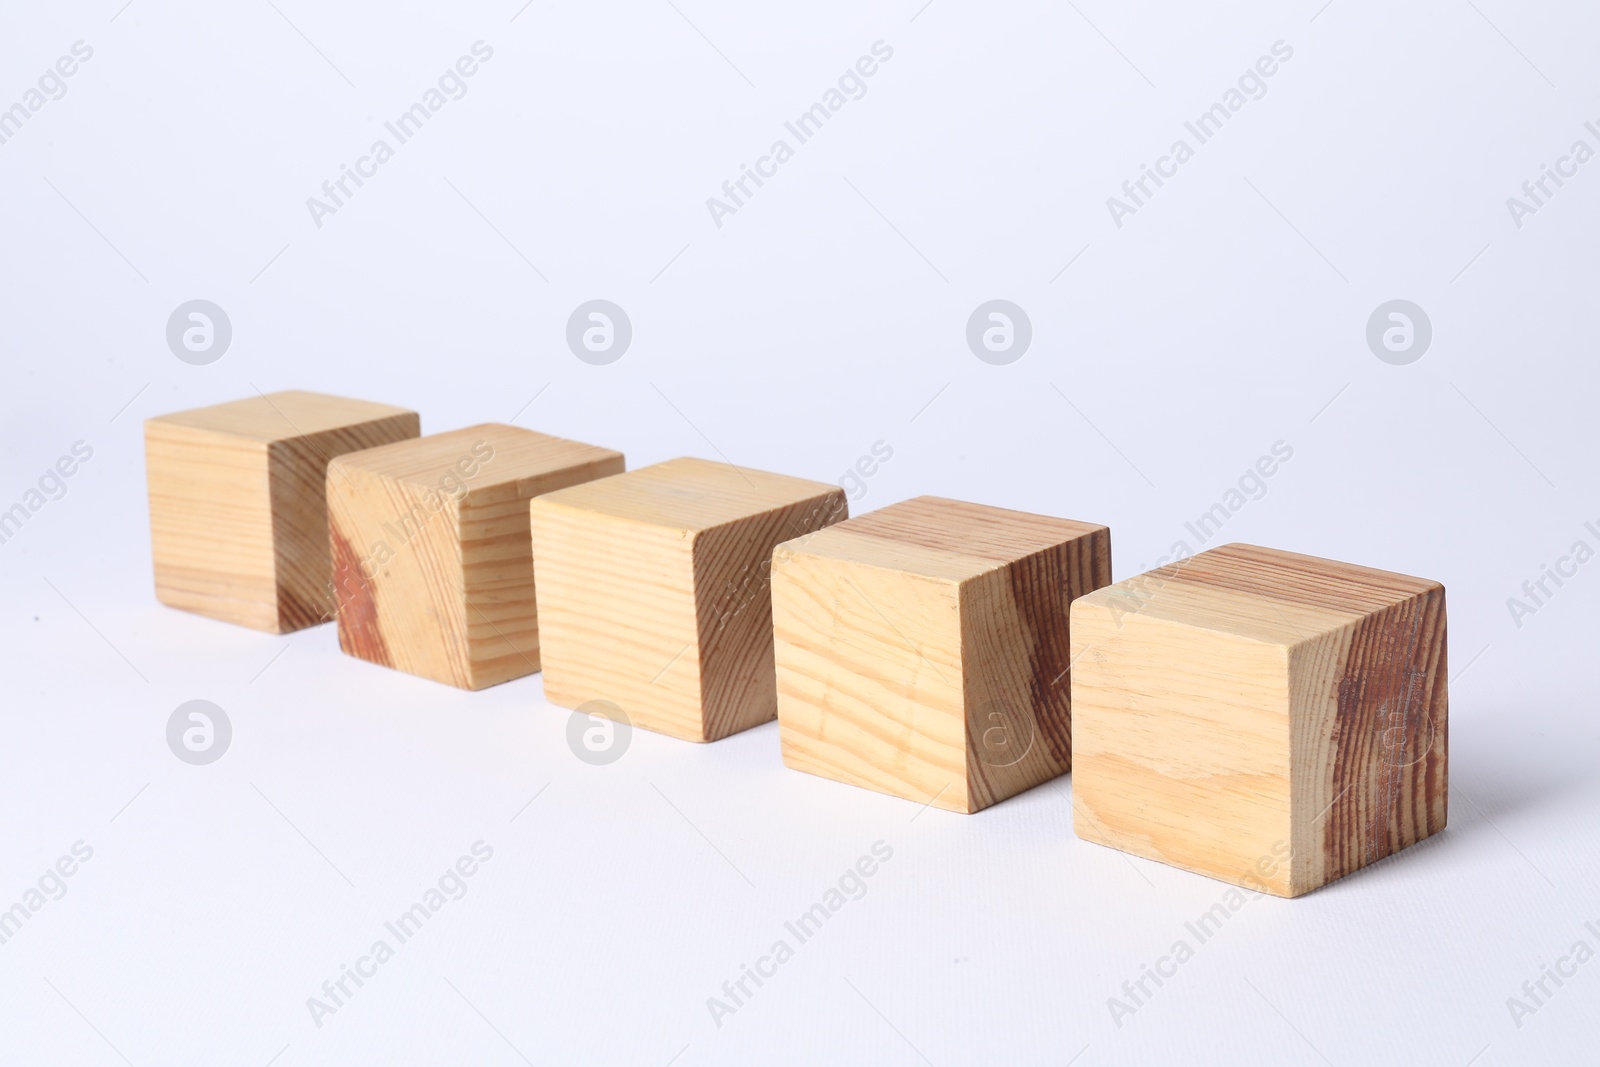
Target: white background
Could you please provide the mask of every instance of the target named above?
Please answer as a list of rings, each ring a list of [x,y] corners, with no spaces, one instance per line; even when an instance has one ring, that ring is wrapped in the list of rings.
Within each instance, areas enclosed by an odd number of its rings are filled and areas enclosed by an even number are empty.
[[[1600,962],[1588,962],[1518,1027],[1506,1002],[1599,924],[1594,644],[1600,613],[1600,563],[1590,563],[1518,627],[1505,603],[1596,525],[1594,306],[1600,163],[1591,163],[1517,228],[1505,202],[1600,119],[1595,14],[1573,3],[1334,1],[1330,4],[895,3],[414,3],[7,3],[0,17],[0,108],[17,101],[79,39],[94,56],[0,151],[0,302],[5,354],[0,509],[17,502],[79,440],[94,456],[0,551],[0,638],[6,677],[0,762],[0,908],[15,902],[79,839],[94,855],[0,952],[0,1061],[9,1064],[1019,1063],[1532,1064],[1594,1061]],[[622,760],[599,769],[576,760],[536,677],[469,694],[342,657],[331,626],[277,638],[161,608],[152,597],[140,423],[144,417],[282,388],[314,389],[415,407],[427,432],[498,420],[623,449],[632,467],[687,453],[832,481],[881,440],[894,450],[853,511],[929,492],[1110,524],[1119,580],[1150,566],[1278,440],[1295,455],[1221,535],[1436,578],[1449,588],[1452,792],[1447,832],[1301,900],[1254,899],[1120,1027],[1107,1004],[1225,894],[1224,885],[1076,840],[1067,777],[969,818],[784,770],[773,724],[706,747],[636,731]],[[305,205],[479,39],[495,51],[467,87],[320,229]],[[320,1028],[305,1005],[480,838],[495,854],[447,907]],[[881,39],[895,54],[829,124],[719,229],[704,204]],[[1114,226],[1105,203],[1281,39],[1294,58],[1135,215]],[[738,1012],[715,1026],[706,1004],[880,839],[894,858]],[[596,296],[626,308],[635,340],[618,363],[591,367],[565,348],[567,315]],[[1381,363],[1363,336],[1372,309],[1395,297],[1417,302],[1434,324],[1432,348],[1408,367]],[[1034,344],[1009,367],[980,363],[963,340],[968,314],[997,296],[1028,311]],[[168,314],[194,297],[226,308],[235,338],[220,362],[190,367],[166,348]],[[186,766],[165,745],[167,716],[195,697],[226,708],[235,737],[219,763]]]

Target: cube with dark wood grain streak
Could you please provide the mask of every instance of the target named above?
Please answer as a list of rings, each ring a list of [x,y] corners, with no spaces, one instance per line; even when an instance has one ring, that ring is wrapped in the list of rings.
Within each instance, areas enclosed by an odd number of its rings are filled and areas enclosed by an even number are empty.
[[[1110,533],[1105,526],[934,497],[920,497],[864,515],[779,547],[772,572],[779,715],[783,758],[790,767],[949,810],[971,813],[1069,771],[1072,755],[1068,608],[1074,599],[1111,582]]]
[[[527,503],[539,495],[622,472],[625,459],[620,452],[503,424],[482,424],[339,457],[328,468],[327,489],[341,649],[356,657],[466,689],[480,689],[539,671],[542,657]]]
[[[1434,581],[1267,548],[1234,543],[1201,553],[1089,595],[1073,605],[1074,815],[1077,836],[1263,892],[1297,897],[1445,829],[1448,791],[1445,589]]]

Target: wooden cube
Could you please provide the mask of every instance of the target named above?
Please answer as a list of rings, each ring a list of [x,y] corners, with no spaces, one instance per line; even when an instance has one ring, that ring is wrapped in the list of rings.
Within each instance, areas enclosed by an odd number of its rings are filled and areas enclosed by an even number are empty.
[[[1082,598],[1072,608],[1075,829],[1080,837],[1260,891],[1296,897],[1444,829],[1447,799],[1446,623],[1444,590],[1438,582],[1237,543],[1205,552]]]
[[[530,505],[545,657],[544,689],[549,702],[573,708],[600,699],[619,706],[632,724],[692,741],[712,741],[773,719],[775,710],[769,571],[774,546],[834,522],[846,515],[846,498],[840,487],[686,457],[542,497]]]
[[[277,634],[328,621],[334,612],[323,474],[331,457],[419,435],[419,415],[403,408],[303,391],[284,391],[153,418],[145,422],[146,464],[157,599],[170,606]]]
[[[960,813],[976,811],[1068,771],[1072,757],[1068,614],[1072,600],[1111,581],[1110,536],[1107,527],[934,497],[922,497],[881,509],[780,547],[773,569],[773,606],[782,757],[790,767]]]
[[[328,469],[328,497],[341,649],[353,656],[472,691],[539,671],[541,654],[527,503],[537,495],[622,472],[622,453],[501,424],[483,424],[340,457]]]

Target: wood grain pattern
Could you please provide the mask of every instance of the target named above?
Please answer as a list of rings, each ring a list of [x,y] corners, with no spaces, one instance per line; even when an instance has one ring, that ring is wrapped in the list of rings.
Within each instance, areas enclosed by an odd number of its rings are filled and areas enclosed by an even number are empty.
[[[1282,897],[1300,895],[1440,831],[1447,821],[1447,718],[1445,591],[1437,582],[1255,546],[1230,544],[1102,590],[1073,606],[1075,826],[1080,837]]]
[[[341,454],[418,436],[418,414],[397,407],[301,391],[287,391],[151,418],[144,425],[156,593],[166,605],[271,632],[284,633],[331,619],[334,611],[324,477],[329,460]]]
[[[774,546],[842,519],[846,511],[844,492],[836,486],[696,459],[678,459],[542,497],[530,504],[544,651],[544,694],[551,703],[575,708],[600,699],[619,706],[633,724],[689,740],[711,742],[775,717],[769,573]]]
[[[939,498],[923,496],[858,517],[780,547],[773,570],[774,624],[780,732],[785,762],[793,768],[959,812],[977,811],[1069,770],[1072,756],[1068,608],[1074,598],[1110,582],[1110,535],[1106,527]]]
[[[352,656],[467,689],[480,689],[539,670],[541,651],[527,502],[538,495],[622,472],[625,458],[618,452],[502,424],[484,424],[344,456],[328,467],[327,486],[341,648]]]

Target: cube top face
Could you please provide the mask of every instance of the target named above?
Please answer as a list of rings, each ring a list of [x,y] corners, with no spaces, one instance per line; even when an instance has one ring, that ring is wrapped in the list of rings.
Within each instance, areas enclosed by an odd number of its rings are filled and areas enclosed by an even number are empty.
[[[1296,644],[1313,634],[1352,623],[1372,614],[1443,588],[1437,582],[1336,561],[1247,544],[1227,544],[1110,588],[1099,595],[1108,599],[1130,592],[1147,610],[1194,625],[1288,645]]]
[[[267,443],[279,442],[344,429],[355,425],[399,417],[416,418],[415,413],[389,405],[311,392],[294,390],[271,393],[152,418],[146,424],[164,428],[183,428]],[[369,447],[368,443],[357,443],[357,447]]]
[[[338,461],[341,469],[358,469],[420,490],[442,490],[455,501],[469,505],[495,497],[527,499],[544,491],[572,484],[571,471],[605,466],[607,474],[621,472],[622,453],[513,426],[489,422],[347,455]]]
[[[538,671],[541,656],[531,543],[528,501],[539,493],[622,472],[625,457],[618,452],[500,424],[484,424],[351,454],[329,465],[327,485],[341,647],[351,655],[462,688],[479,689]]]
[[[155,582],[158,598],[166,605],[279,634],[328,620],[334,612],[324,476],[329,457],[418,436],[417,413],[392,406],[304,392],[284,392],[147,419],[145,436]]]
[[[840,495],[837,486],[695,458],[680,458],[633,470],[620,477],[591,483],[548,495],[543,504],[552,507],[566,507],[683,533],[693,534],[820,497],[832,500]],[[816,526],[795,527],[791,536],[800,536]]]
[[[1071,599],[1110,582],[1110,536],[1106,527],[925,496],[891,506],[780,546],[773,569],[774,632],[781,737],[785,762],[797,769],[958,812],[976,811],[1067,771],[1072,759],[1068,616]]]
[[[1076,539],[1108,534],[1105,526],[924,495],[834,524],[785,550],[904,570],[940,580],[961,581],[1012,563],[1024,557]]]
[[[553,704],[605,713],[614,705],[635,725],[694,741],[712,741],[772,719],[776,713],[768,574],[775,546],[846,515],[844,491],[836,486],[698,460],[675,460],[535,498],[530,504],[547,698]]]
[[[1095,592],[1072,606],[1075,829],[1081,837],[1261,891],[1295,897],[1442,830],[1447,818],[1447,714],[1444,589],[1437,582],[1252,546],[1229,545]]]

